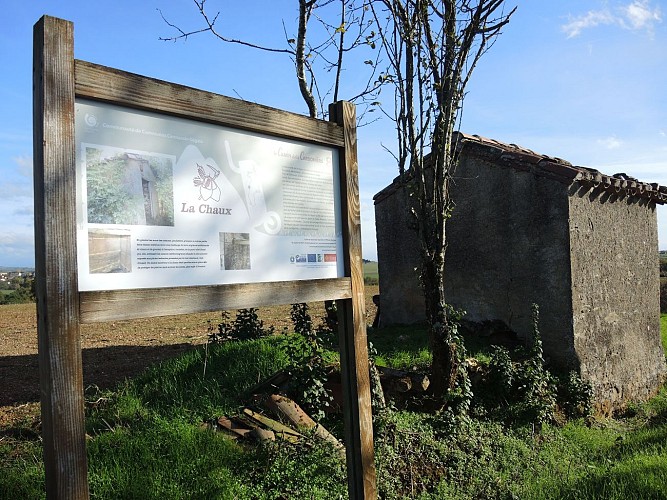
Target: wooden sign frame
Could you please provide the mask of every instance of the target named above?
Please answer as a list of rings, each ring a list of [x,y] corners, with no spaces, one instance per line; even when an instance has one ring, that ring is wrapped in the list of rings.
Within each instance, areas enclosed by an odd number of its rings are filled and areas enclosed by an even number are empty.
[[[86,450],[80,324],[96,322],[336,299],[338,308],[341,367],[343,386],[349,498],[376,498],[376,494],[362,262],[355,106],[346,102],[333,103],[329,109],[330,121],[318,120],[74,59],[73,23],[45,15],[34,26],[33,94],[36,279],[41,406],[47,498],[89,499]],[[87,292],[78,291],[76,249],[76,213],[75,98],[80,98],[173,116],[337,148],[339,152],[344,258],[344,277],[317,280]]]

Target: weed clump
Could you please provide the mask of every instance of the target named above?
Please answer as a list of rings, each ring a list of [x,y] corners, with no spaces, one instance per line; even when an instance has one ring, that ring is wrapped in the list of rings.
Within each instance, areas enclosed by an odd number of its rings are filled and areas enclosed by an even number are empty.
[[[265,337],[275,333],[275,327],[265,328],[263,321],[258,317],[257,308],[239,309],[234,321],[230,323],[230,317],[228,311],[222,311],[220,323],[214,328],[209,322],[208,333],[208,342],[217,343],[229,340],[253,340]]]
[[[331,404],[333,400],[332,396],[325,386],[328,377],[324,354],[325,350],[318,331],[312,328],[312,320],[308,311],[308,305],[304,303],[292,304],[291,316],[294,326],[295,334],[283,336],[281,346],[288,360],[286,371],[290,376],[288,391],[299,401],[314,420],[321,420],[325,415],[325,411]]]
[[[554,376],[546,367],[539,327],[539,307],[533,303],[533,328],[531,346],[528,350],[518,349],[511,353],[507,348],[500,346],[492,346],[486,379],[479,391],[477,411],[510,423],[521,424],[525,423],[541,425],[558,421],[561,415],[567,418],[589,417],[592,412],[592,388],[573,371],[566,378]]]

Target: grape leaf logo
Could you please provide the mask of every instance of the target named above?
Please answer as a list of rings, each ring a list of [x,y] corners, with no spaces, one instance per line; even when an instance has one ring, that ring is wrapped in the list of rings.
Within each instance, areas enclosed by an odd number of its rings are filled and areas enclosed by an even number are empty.
[[[220,175],[220,171],[209,164],[206,164],[211,173],[210,173],[201,165],[197,163],[197,168],[198,176],[193,179],[194,186],[199,188],[200,195],[198,199],[206,201],[211,200],[219,202],[221,198],[221,190],[215,180]]]

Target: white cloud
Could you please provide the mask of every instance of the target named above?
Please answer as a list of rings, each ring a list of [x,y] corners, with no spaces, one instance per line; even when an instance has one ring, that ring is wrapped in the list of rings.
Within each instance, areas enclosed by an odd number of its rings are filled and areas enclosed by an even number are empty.
[[[585,14],[573,17],[571,15],[568,23],[564,24],[561,28],[566,34],[567,38],[572,38],[578,36],[583,30],[595,27],[601,25],[616,25],[625,29],[634,30],[638,31],[643,30],[652,35],[655,24],[662,22],[662,13],[660,7],[652,7],[650,0],[636,0],[626,4],[621,4],[612,10],[606,6],[603,10],[590,11]]]
[[[614,16],[606,10],[599,11],[590,11],[584,15],[579,16],[575,18],[571,18],[569,22],[561,27],[563,31],[567,34],[567,38],[571,38],[578,35],[585,29],[594,27],[603,24],[605,25],[614,23]]]
[[[654,24],[662,21],[660,7],[651,8],[648,1],[634,1],[624,9],[626,21],[630,24],[631,28],[637,30],[646,29],[651,30]]]
[[[620,148],[623,144],[621,140],[620,140],[614,136],[611,136],[606,138],[597,140],[597,143],[607,149],[611,150]]]

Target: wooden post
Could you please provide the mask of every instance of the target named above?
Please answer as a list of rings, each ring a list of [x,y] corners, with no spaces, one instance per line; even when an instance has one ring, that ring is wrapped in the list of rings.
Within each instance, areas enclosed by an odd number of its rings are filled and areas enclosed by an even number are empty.
[[[329,106],[330,119],[344,128],[345,156],[342,160],[341,176],[344,247],[348,253],[345,257],[345,276],[351,276],[352,298],[337,301],[342,382],[344,402],[345,438],[348,476],[348,491],[351,499],[377,499],[375,463],[374,458],[372,416],[367,339],[365,317],[364,288],[358,180],[356,113],[354,105],[347,102],[337,102]]]
[[[89,499],[85,434],[81,351],[79,333],[79,312],[76,255],[75,185],[76,181],[74,115],[75,84],[72,23],[44,15],[34,27],[33,81],[34,201],[38,335],[42,428],[47,498],[62,499]]]

